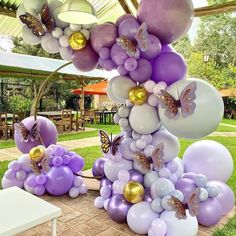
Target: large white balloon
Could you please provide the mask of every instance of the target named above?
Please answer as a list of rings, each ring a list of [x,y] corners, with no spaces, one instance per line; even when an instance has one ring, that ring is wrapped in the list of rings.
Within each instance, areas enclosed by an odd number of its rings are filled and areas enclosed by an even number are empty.
[[[40,38],[33,34],[32,31],[33,30],[30,30],[25,24],[22,29],[22,37],[25,42],[31,45],[38,45],[40,42]]]
[[[196,217],[192,217],[187,210],[187,219],[181,220],[180,220],[175,216],[175,212],[171,211],[165,211],[160,215],[160,219],[164,220],[167,226],[167,234],[165,235],[176,236],[196,236],[198,233],[198,222]]]
[[[52,35],[48,33],[49,34],[47,34],[41,38],[41,45],[44,50],[49,53],[58,53],[59,51],[60,46],[58,41],[59,40],[55,38],[54,39]]]
[[[56,26],[64,29],[65,28],[68,26],[69,26],[69,24],[62,21],[58,18],[59,10],[60,12],[60,7],[59,7],[55,9],[53,13],[53,16],[55,23]]]
[[[181,109],[179,109],[179,117],[172,119],[167,117],[165,113],[166,109],[163,109],[161,105],[159,105],[159,113],[162,123],[167,130],[178,137],[190,139],[196,139],[201,138],[208,135],[214,131],[217,127],[221,121],[224,113],[224,104],[222,99],[218,91],[210,84],[205,81],[197,79],[190,79],[186,80],[180,80],[168,87],[167,92],[171,94],[174,98],[179,99],[179,95],[191,82],[195,82],[197,86],[195,103],[196,107],[193,114],[186,118],[182,114]]]
[[[31,13],[36,13],[34,12],[38,13],[40,12],[44,4],[47,3],[47,0],[24,0],[23,3],[24,7],[26,11],[26,12]]]
[[[150,134],[158,130],[159,129],[161,124],[160,123],[159,117],[157,111],[157,109],[147,104],[144,104],[140,106],[134,106],[131,110],[129,118],[129,121],[132,128],[133,129],[138,133],[141,134]]]
[[[151,226],[153,220],[159,217],[159,214],[153,212],[151,208],[151,203],[149,202],[139,202],[131,207],[128,212],[127,217],[127,222],[129,226],[135,233],[140,234],[147,234]]]
[[[119,162],[115,162],[111,160],[106,160],[105,164],[104,165],[104,171],[106,176],[109,180],[113,182],[118,179],[118,174],[120,170],[127,170],[127,171],[133,168],[133,166],[132,161],[128,161],[128,160],[123,159]]]
[[[128,100],[128,95],[130,90],[136,86],[136,83],[132,81],[129,77],[125,76],[119,76],[115,77],[111,80],[109,82],[111,86],[112,92],[115,96],[119,98],[124,100],[124,103],[127,98]]]
[[[227,148],[221,144],[217,142],[209,140],[202,140],[195,143],[188,147],[183,156],[183,160],[185,172],[192,172],[205,175],[209,180],[216,180],[220,181],[225,182],[230,178],[233,172],[233,160],[231,155]]]
[[[163,152],[164,154],[163,159],[166,161],[170,161],[177,157],[179,153],[180,149],[180,144],[178,138],[165,130],[159,130],[161,131],[157,131],[153,136],[152,143],[150,144],[154,146],[155,147],[156,147],[161,143],[165,144],[164,145],[164,149]]]

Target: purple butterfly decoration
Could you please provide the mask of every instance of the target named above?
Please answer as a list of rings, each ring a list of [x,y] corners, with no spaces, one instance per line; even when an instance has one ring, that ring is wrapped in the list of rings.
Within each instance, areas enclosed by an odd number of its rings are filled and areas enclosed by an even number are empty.
[[[186,118],[193,114],[196,108],[196,104],[194,101],[196,98],[196,94],[197,86],[196,82],[191,83],[185,87],[180,96],[177,100],[165,90],[161,90],[161,98],[159,98],[160,103],[163,109],[166,109],[165,114],[168,118],[173,119],[178,117],[179,113],[179,108],[181,109],[182,115]]]
[[[135,38],[141,51],[144,52],[148,49],[148,37],[149,35],[147,29],[147,25],[146,23],[142,23],[142,24],[139,28],[136,34],[135,33]]]
[[[31,128],[32,129],[28,129],[23,123],[23,122],[16,123],[14,124],[14,128],[17,134],[20,135],[21,142],[28,142],[30,139],[33,142],[39,139],[40,137],[40,132],[39,123],[36,121]]]

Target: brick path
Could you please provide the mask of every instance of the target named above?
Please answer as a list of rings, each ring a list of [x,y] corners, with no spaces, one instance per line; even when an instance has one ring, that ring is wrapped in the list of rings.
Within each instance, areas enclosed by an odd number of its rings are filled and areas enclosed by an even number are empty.
[[[94,199],[98,196],[98,192],[89,191],[87,195],[72,199],[67,196],[58,197],[44,196],[42,198],[47,201],[61,208],[62,210],[62,216],[58,220],[58,236],[137,236],[137,234],[133,233],[126,224],[119,224],[111,220],[105,210],[96,209],[94,205]],[[47,223],[17,235],[18,236],[51,236],[51,226],[50,222]],[[212,235],[212,233],[215,228],[210,228],[200,227],[199,230],[198,236],[207,236]],[[222,227],[225,223],[226,224],[229,218],[235,214],[235,209],[233,209],[227,216],[223,218],[216,228]],[[88,187],[93,189],[96,188],[98,189],[98,181],[94,180],[88,180],[87,183]],[[91,175],[91,171],[86,171],[85,175]]]

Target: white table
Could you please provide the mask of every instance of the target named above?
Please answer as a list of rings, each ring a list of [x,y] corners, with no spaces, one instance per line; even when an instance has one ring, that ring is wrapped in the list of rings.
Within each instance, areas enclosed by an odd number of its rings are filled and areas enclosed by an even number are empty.
[[[5,189],[0,191],[0,236],[7,236],[14,235],[41,224],[51,220],[52,222],[52,235],[56,236],[56,220],[61,214],[61,209],[33,195],[21,189],[16,187],[11,187],[13,188]]]

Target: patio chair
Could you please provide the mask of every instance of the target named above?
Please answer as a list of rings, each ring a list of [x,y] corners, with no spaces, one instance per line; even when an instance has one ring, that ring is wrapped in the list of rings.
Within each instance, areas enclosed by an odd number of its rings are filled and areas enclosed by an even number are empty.
[[[76,113],[77,114],[73,115],[72,122],[72,128],[73,130],[74,126],[77,133],[79,129],[83,129],[81,130],[85,131],[85,127],[84,114],[84,110],[79,110],[81,111],[76,111]]]
[[[60,130],[62,130],[62,132],[66,131],[67,130],[72,131],[72,111],[70,110],[63,110],[62,113],[61,119],[56,121],[55,123],[57,128],[58,128],[58,132]]]
[[[8,119],[7,125],[10,136],[12,139],[14,136],[14,124],[19,122],[23,120],[25,117],[25,113],[23,112],[16,112],[18,113],[13,113],[12,120],[9,121]]]
[[[7,113],[5,112],[1,112],[0,115],[0,139],[4,139],[2,138],[7,139],[8,137],[8,133],[7,118]]]

